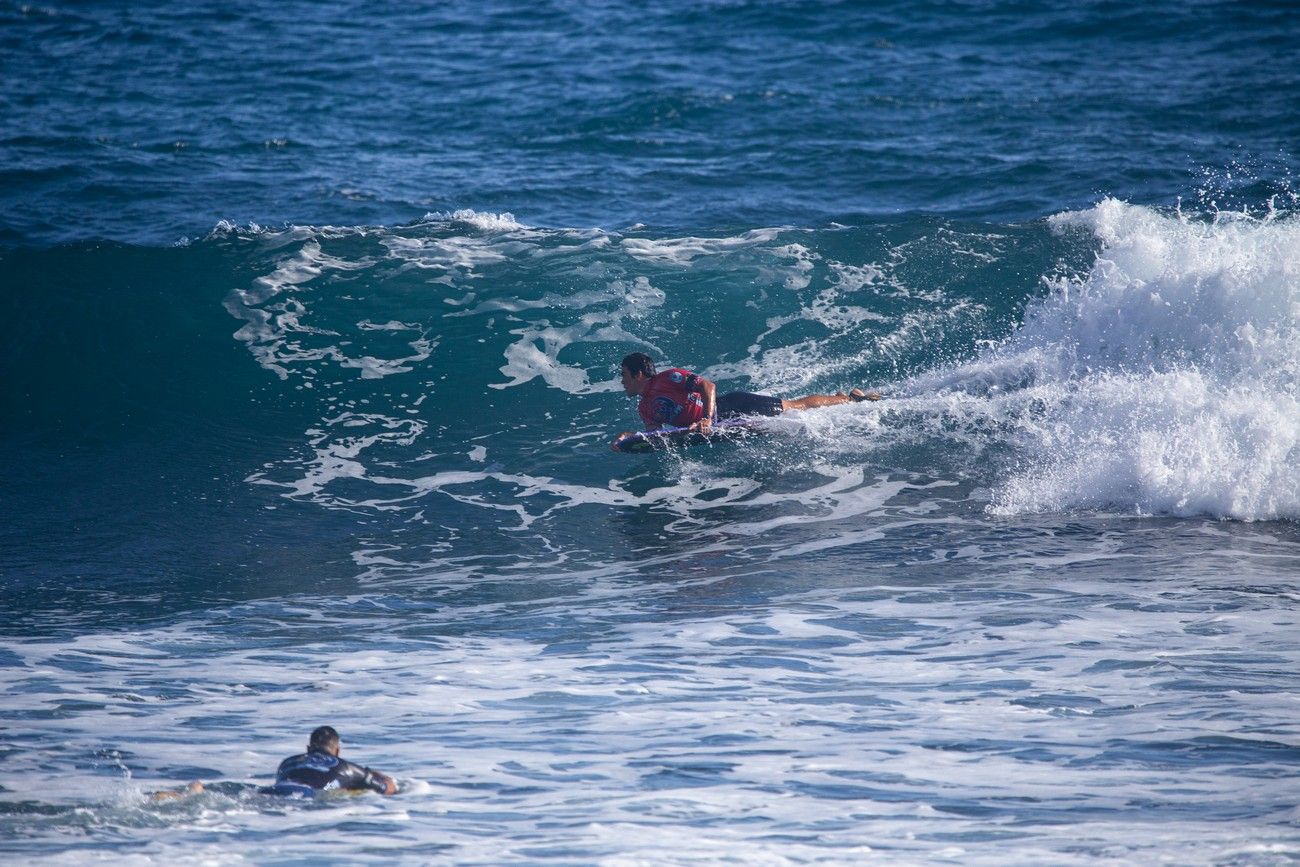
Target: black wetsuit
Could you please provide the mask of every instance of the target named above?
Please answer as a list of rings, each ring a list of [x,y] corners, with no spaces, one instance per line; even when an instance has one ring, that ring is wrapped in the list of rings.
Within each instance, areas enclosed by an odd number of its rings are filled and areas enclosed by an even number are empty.
[[[278,768],[276,784],[261,790],[263,794],[286,795],[315,795],[318,791],[339,789],[352,790],[367,789],[382,793],[388,789],[383,777],[371,770],[319,750],[312,751],[285,759]]]

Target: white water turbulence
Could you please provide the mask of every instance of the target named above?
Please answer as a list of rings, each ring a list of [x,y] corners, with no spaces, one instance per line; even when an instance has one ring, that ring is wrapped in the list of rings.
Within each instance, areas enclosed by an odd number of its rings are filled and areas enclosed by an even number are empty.
[[[1056,232],[1092,231],[1103,247],[1084,278],[1050,280],[1050,295],[1029,305],[1022,328],[976,362],[926,377],[913,385],[986,395],[1009,420],[1020,463],[995,492],[991,511],[1004,515],[1094,509],[1143,514],[1204,515],[1250,521],[1297,518],[1300,509],[1300,219],[1220,214],[1211,220],[1193,219],[1107,198],[1090,210],[1060,214],[1050,220]]]

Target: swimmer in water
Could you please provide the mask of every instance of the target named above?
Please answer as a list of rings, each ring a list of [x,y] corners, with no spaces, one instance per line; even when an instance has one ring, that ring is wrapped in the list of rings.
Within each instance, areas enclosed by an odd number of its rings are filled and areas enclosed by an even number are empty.
[[[336,730],[329,726],[320,726],[311,733],[306,752],[286,759],[278,766],[276,784],[259,790],[264,794],[282,795],[313,796],[321,791],[344,790],[370,790],[386,795],[396,794],[398,790],[394,779],[384,774],[339,758],[341,740]]]

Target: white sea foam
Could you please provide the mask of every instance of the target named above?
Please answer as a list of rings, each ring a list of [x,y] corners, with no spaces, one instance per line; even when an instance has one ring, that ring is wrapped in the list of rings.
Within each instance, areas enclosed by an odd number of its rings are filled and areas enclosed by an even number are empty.
[[[1104,246],[1083,282],[1054,281],[1049,295],[1031,306],[1018,333],[978,362],[917,380],[914,387],[975,389],[990,395],[1001,389],[1021,389],[1014,437],[1028,466],[1009,477],[995,496],[994,511],[1006,514],[1047,510],[1110,508],[1141,513],[1204,514],[1252,521],[1300,517],[1300,221],[1293,218],[1263,219],[1224,214],[1211,221],[1184,218],[1109,199],[1087,211],[1063,214],[1052,220],[1063,232],[1077,226],[1092,231]]]
[[[301,299],[289,297],[275,303],[268,303],[288,292],[308,285],[329,271],[349,271],[367,268],[370,262],[350,262],[324,253],[317,239],[308,239],[296,253],[281,260],[270,274],[257,278],[250,289],[235,289],[225,300],[226,310],[246,323],[235,334],[236,339],[245,342],[258,363],[285,380],[289,375],[289,367],[293,362],[315,360],[325,357],[335,348],[305,349],[295,342],[294,336],[304,334],[326,334],[330,332],[302,324],[306,308]]]
[[[889,276],[876,265],[848,266],[831,260],[827,264],[834,278],[830,284],[799,300],[798,307],[789,313],[767,317],[765,329],[755,337],[746,357],[709,366],[703,373],[717,380],[746,378],[768,391],[788,396],[804,395],[818,383],[840,381],[842,388],[879,385],[845,380],[846,373],[860,368],[864,355],[887,359],[899,358],[921,346],[941,344],[948,329],[975,321],[986,311],[983,306],[966,298],[949,299],[940,291],[912,292],[895,276]],[[861,294],[864,290],[873,294],[887,291],[921,305],[899,316],[879,313]],[[819,326],[815,334],[790,341],[787,333],[805,328],[810,323]],[[787,283],[787,288],[803,288],[797,283]]]
[[[366,256],[354,261],[323,252],[320,236],[308,236],[297,251],[281,259],[271,273],[257,278],[249,289],[234,289],[224,302],[227,312],[246,323],[233,335],[244,343],[260,365],[286,380],[295,371],[309,388],[317,370],[312,363],[328,360],[345,370],[357,370],[362,379],[376,379],[413,370],[413,366],[427,359],[438,346],[439,340],[426,334],[404,342],[410,353],[395,357],[344,351],[350,343],[338,331],[308,324],[312,317],[309,302],[317,287],[335,273],[364,271],[375,266],[375,260]],[[381,324],[362,319],[354,324],[358,332],[398,333],[404,331],[421,331],[421,325],[393,320]],[[298,242],[295,232],[285,232]],[[277,236],[277,247],[285,239]]]
[[[625,237],[621,243],[623,250],[634,259],[683,266],[688,265],[700,258],[725,254],[741,249],[756,247],[774,240],[782,230],[775,228],[753,229],[738,236],[718,238],[687,237],[655,239]]]
[[[559,353],[572,344],[582,342],[607,342],[628,345],[646,345],[644,340],[625,327],[624,322],[635,322],[664,303],[665,295],[644,277],[637,277],[629,284],[623,281],[613,281],[601,292],[583,292],[564,298],[546,297],[530,307],[591,309],[570,326],[552,326],[548,320],[541,320],[510,332],[519,338],[505,349],[506,364],[501,367],[501,372],[511,378],[507,382],[490,384],[490,388],[501,389],[517,386],[540,376],[549,385],[572,394],[584,394],[616,391],[621,386],[613,379],[592,384],[585,369],[559,361]],[[601,305],[612,306],[612,310],[601,311]],[[492,305],[480,305],[480,310]]]
[[[1163,858],[1192,863],[1253,850],[1294,855],[1291,780],[1265,763],[1294,736],[1294,702],[1286,690],[1261,688],[1297,662],[1296,616],[1279,607],[1216,609],[1201,589],[1077,579],[1067,588],[1028,580],[1031,564],[997,563],[996,556],[1025,556],[1014,542],[995,554],[980,582],[936,580],[917,586],[791,587],[770,599],[751,586],[733,597],[675,580],[614,583],[538,602],[505,594],[482,605],[425,606],[415,624],[407,607],[387,608],[382,594],[331,599],[317,594],[225,607],[162,627],[11,642],[0,683],[17,722],[6,735],[12,799],[46,804],[46,811],[8,816],[24,838],[58,844],[93,823],[95,841],[127,842],[145,863],[181,855],[350,857],[435,843],[455,861],[529,860],[549,840],[571,859],[625,863],[916,861],[987,864],[1094,863],[1097,851],[1129,864]],[[359,797],[312,804],[268,804],[251,794],[319,721],[341,731],[347,757],[396,775],[403,790],[397,798]],[[143,799],[140,791],[176,785],[197,773],[247,788],[158,805]],[[517,627],[541,614],[549,625],[533,636]],[[66,858],[86,857],[82,837]]]
[[[492,237],[472,236],[456,236],[441,238],[408,237],[396,234],[389,234],[380,238],[380,242],[388,249],[390,257],[401,261],[410,267],[434,272],[429,281],[453,286],[478,277],[478,268],[507,260],[510,255],[528,251],[532,247],[522,241],[510,241]]]
[[[774,275],[786,289],[799,290],[807,288],[811,282],[815,263],[821,260],[821,256],[801,244],[793,243],[771,250],[774,255],[790,261],[788,266],[780,268]]]
[[[421,327],[417,324],[400,322],[394,320],[384,323],[374,323],[367,320],[362,320],[357,323],[357,327],[364,331],[419,331]]]
[[[511,232],[531,228],[515,219],[513,214],[504,212],[500,213],[481,212],[470,209],[459,209],[453,212],[433,212],[426,214],[423,218],[425,222],[451,222],[464,223],[484,232]]]

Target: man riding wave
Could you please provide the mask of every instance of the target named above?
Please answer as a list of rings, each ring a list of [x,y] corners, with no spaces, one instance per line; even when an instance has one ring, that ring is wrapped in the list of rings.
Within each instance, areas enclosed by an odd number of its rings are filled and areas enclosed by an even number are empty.
[[[638,412],[649,431],[666,426],[680,427],[706,433],[716,419],[750,415],[775,416],[787,411],[811,409],[867,400],[880,400],[880,394],[855,388],[848,393],[839,392],[833,395],[816,394],[788,400],[772,396],[747,392],[731,392],[717,396],[715,383],[680,367],[657,372],[653,361],[646,353],[632,352],[621,363],[621,381],[627,395],[640,397]],[[610,446],[617,451],[619,442],[630,432],[622,432]]]

